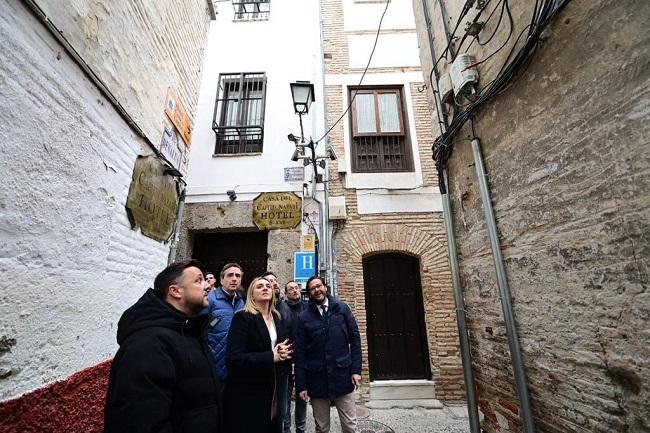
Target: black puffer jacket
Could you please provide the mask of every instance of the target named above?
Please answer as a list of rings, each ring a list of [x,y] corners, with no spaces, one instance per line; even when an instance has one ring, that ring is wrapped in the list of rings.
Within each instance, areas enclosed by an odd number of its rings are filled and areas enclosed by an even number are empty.
[[[122,315],[118,325],[117,340],[120,347],[113,361],[105,409],[105,433],[133,433],[143,432],[177,433],[216,433],[221,431],[220,384],[216,376],[211,355],[204,338],[208,316],[187,316],[159,298],[149,289],[140,299]]]

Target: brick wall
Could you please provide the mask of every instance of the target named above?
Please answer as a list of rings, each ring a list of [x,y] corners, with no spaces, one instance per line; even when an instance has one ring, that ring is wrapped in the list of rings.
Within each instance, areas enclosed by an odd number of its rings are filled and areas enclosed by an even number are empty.
[[[440,213],[391,213],[358,215],[356,190],[345,187],[345,174],[338,173],[333,163],[330,174],[330,195],[335,196],[345,195],[348,217],[346,221],[338,223],[335,238],[336,264],[340,297],[352,307],[360,326],[364,364],[364,383],[369,380],[366,332],[366,313],[362,261],[367,255],[378,252],[401,252],[418,258],[420,262],[420,275],[423,295],[426,331],[432,372],[437,398],[447,402],[461,402],[464,396],[454,305],[446,252],[444,230]],[[322,7],[326,74],[348,74],[360,71],[348,68],[347,35],[355,32],[344,33],[342,0],[325,0]],[[437,185],[430,147],[433,139],[431,110],[427,102],[427,93],[422,91],[424,82],[413,82],[409,84],[411,98],[407,105],[413,113],[424,187]],[[327,110],[326,119],[328,127],[338,119],[346,107],[342,106],[344,86],[328,84],[326,80],[325,93]],[[345,155],[344,122],[348,121],[346,117],[333,129],[328,138],[330,144],[339,155]],[[409,72],[420,68],[371,68],[368,74]],[[368,398],[368,390],[365,386],[362,391],[362,398]]]
[[[546,39],[523,77],[479,113],[475,121],[475,133],[481,140],[523,358],[537,432],[640,432],[650,430],[646,415],[650,412],[650,361],[648,271],[650,220],[650,147],[647,140],[650,135],[650,42],[647,32],[638,32],[650,15],[650,3],[641,1],[573,0],[551,26]],[[466,128],[457,139],[449,167],[453,220],[470,332],[474,368],[486,432],[521,432],[518,401],[476,176]],[[442,23],[437,2],[430,1],[436,53],[444,49]],[[424,65],[431,65],[420,0],[414,0]],[[529,22],[533,1],[511,5],[517,26]],[[500,54],[481,71],[482,80],[490,81],[491,71],[504,60]],[[445,1],[453,25],[459,3]],[[475,48],[479,59],[495,47]]]

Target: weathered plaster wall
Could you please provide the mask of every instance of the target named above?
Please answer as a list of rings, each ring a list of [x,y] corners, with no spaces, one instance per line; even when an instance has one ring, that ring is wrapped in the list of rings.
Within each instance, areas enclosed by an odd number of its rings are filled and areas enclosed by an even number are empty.
[[[153,143],[159,144],[164,128],[162,113],[168,88],[173,87],[192,118],[195,114],[204,50],[209,23],[208,2],[204,0],[188,0],[181,2],[172,0],[111,2],[95,0],[40,0],[36,2],[98,76],[108,87]]]
[[[4,400],[61,379],[113,356],[116,349],[115,338],[117,322],[122,312],[150,286],[156,273],[165,267],[169,246],[150,239],[131,229],[124,208],[136,155],[151,153],[44,27],[20,2],[3,2],[0,31],[3,48],[0,54],[0,102],[4,108],[0,114],[0,170],[4,178],[0,191],[0,222],[2,240],[0,248],[0,339],[0,400]],[[162,107],[157,107],[158,115],[162,118]]]
[[[650,219],[650,121],[650,42],[647,32],[638,32],[649,24],[650,3],[642,1],[593,1],[573,0],[551,26],[548,37],[523,77],[482,111],[475,121],[476,135],[481,139],[524,361],[537,429],[541,432],[641,432],[650,429],[647,418],[650,408],[650,361],[648,276]],[[462,282],[470,331],[474,367],[486,432],[521,432],[521,427],[508,347],[472,156],[465,129],[457,138],[449,169],[451,195]],[[438,3],[429,1],[433,23],[435,49],[439,56],[445,46]],[[414,0],[424,66],[431,64],[420,0]],[[533,1],[511,5],[515,19],[528,24]],[[445,1],[454,27],[458,3]],[[487,82],[495,64],[479,71]],[[488,46],[476,54],[478,60],[495,48]]]

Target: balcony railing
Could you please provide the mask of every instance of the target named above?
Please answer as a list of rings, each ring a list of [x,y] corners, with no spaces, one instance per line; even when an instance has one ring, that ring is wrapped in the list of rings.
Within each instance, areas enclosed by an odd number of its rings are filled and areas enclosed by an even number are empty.
[[[243,20],[268,19],[270,14],[270,0],[232,0],[233,7],[235,12],[235,20]]]

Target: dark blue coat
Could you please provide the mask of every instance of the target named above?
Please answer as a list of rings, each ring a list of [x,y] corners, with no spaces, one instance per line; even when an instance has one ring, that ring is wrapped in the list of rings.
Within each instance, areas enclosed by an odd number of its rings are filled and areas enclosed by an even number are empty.
[[[311,398],[319,398],[332,399],[348,394],[355,389],[351,379],[352,374],[361,374],[361,365],[362,361],[360,336],[357,324],[348,305],[328,295],[329,306],[326,319],[322,317],[316,304],[310,303],[308,308],[300,314],[297,329],[294,357],[295,363],[296,388],[298,392],[306,390]]]

